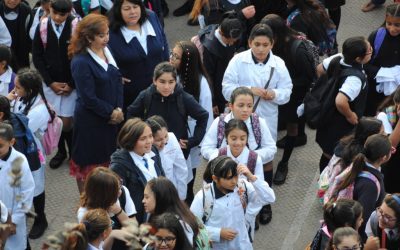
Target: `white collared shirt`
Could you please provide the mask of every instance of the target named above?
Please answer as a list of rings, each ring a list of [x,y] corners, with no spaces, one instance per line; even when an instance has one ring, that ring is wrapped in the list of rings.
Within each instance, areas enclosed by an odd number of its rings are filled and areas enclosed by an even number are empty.
[[[88,244],[88,250],[103,250],[103,246],[104,242],[102,241],[99,246],[99,248],[96,247],[89,243]]]
[[[108,47],[105,47],[104,50],[104,55],[106,56],[108,63],[102,59],[95,53],[89,48],[87,48],[88,53],[89,53],[96,62],[106,71],[108,70],[108,65],[110,64],[117,68],[118,68],[116,63]]]
[[[229,46],[223,42],[222,37],[219,31],[221,30],[219,28],[215,30],[214,34],[218,41],[225,47]]]
[[[371,168],[374,169],[379,170],[377,171],[381,172],[381,167],[376,168],[376,167],[371,164],[372,163],[365,162],[366,166]]]
[[[54,31],[58,39],[59,39],[62,33],[63,29],[65,25],[65,20],[63,23],[59,24],[59,31],[57,31],[57,30],[55,22],[51,19],[49,20],[51,20],[51,24]]]
[[[6,96],[9,92],[9,85],[11,81],[13,71],[12,70],[10,66],[8,66],[8,69],[1,75],[0,76],[0,94]]]
[[[0,201],[0,209],[1,215],[0,220],[0,224],[2,223],[6,223],[8,218],[8,211],[7,207],[3,204],[1,200]]]
[[[146,54],[148,53],[147,46],[147,36],[156,36],[154,29],[152,25],[149,20],[147,20],[140,26],[140,31],[136,31],[128,29],[126,26],[121,27],[121,31],[123,35],[126,42],[126,43],[130,43],[133,38],[136,37]]]
[[[150,158],[156,155],[152,152],[152,151],[141,156],[132,151],[129,152],[129,153],[133,160],[135,164],[141,171],[145,177],[147,181],[148,181],[154,178],[157,178],[158,176],[154,165],[155,163],[153,159]],[[144,163],[143,158],[144,158],[147,160],[148,168],[146,168]]]

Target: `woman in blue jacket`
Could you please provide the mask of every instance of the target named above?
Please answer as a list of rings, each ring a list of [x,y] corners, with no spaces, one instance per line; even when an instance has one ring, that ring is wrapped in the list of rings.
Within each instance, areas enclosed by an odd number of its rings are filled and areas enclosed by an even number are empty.
[[[114,60],[110,52],[106,46],[108,41],[108,22],[107,18],[98,14],[89,14],[79,23],[73,36],[69,50],[70,56],[73,56],[71,64],[71,71],[76,86],[77,94],[77,98],[74,116],[74,122],[70,171],[72,176],[76,177],[79,190],[81,192],[83,188],[83,182],[90,170],[98,166],[108,166],[111,154],[116,150],[116,141],[118,125],[123,120],[122,105],[122,95],[123,89],[121,76]]]
[[[124,82],[124,109],[136,99],[140,92],[150,86],[152,82],[153,71],[156,65],[161,62],[169,60],[169,49],[164,31],[157,17],[153,11],[146,10],[142,0],[115,0],[112,8],[109,13],[110,27],[110,37],[109,46],[120,69]]]
[[[186,159],[191,148],[199,145],[205,135],[209,113],[203,109],[193,96],[184,91],[181,85],[176,84],[176,78],[177,74],[175,68],[167,62],[158,64],[154,71],[154,83],[145,90],[141,92],[134,102],[127,108],[127,118],[138,117],[145,119],[156,114],[162,116],[167,123],[170,132],[173,132],[178,140]],[[188,131],[188,116],[192,117],[197,122],[193,131]]]

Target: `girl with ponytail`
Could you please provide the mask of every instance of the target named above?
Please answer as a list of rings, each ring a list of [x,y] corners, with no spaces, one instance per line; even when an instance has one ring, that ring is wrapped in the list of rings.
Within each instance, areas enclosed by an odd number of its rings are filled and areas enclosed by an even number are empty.
[[[353,199],[360,202],[364,209],[364,221],[366,222],[372,213],[382,202],[384,198],[385,192],[383,184],[383,176],[380,171],[381,169],[381,165],[389,160],[391,156],[391,151],[392,147],[388,137],[380,134],[369,136],[364,145],[363,151],[357,155],[353,161],[351,169],[347,174],[343,181],[339,186],[337,190],[340,191],[345,189],[354,183]],[[365,223],[363,223],[360,232],[363,239],[367,239],[364,231],[365,227]]]

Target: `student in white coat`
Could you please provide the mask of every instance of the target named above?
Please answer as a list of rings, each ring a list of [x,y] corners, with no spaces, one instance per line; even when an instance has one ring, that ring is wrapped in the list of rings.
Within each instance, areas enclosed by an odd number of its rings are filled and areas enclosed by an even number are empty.
[[[198,218],[203,220],[210,238],[213,243],[213,249],[223,250],[224,249],[233,249],[248,250],[253,248],[248,232],[252,229],[255,217],[263,205],[274,202],[275,198],[274,192],[265,181],[259,179],[249,171],[247,167],[243,165],[239,165],[229,157],[225,156],[219,156],[209,163],[204,174],[204,179],[208,184],[196,194],[190,209]],[[247,179],[247,181],[238,177],[243,174]]]
[[[30,237],[37,238],[43,234],[48,225],[45,214],[45,166],[46,162],[44,154],[44,149],[41,140],[47,128],[49,120],[55,118],[55,114],[50,109],[42,89],[42,79],[40,75],[35,69],[24,68],[19,70],[15,79],[15,88],[7,97],[12,100],[11,105],[12,112],[25,114],[29,120],[28,126],[34,135],[34,139],[39,151],[41,163],[41,167],[37,170],[31,172],[35,182],[34,198],[33,203],[37,216],[30,232]]]
[[[184,91],[192,95],[200,105],[203,108],[208,112],[207,131],[213,120],[213,110],[212,105],[213,97],[209,83],[210,83],[209,78],[202,62],[200,54],[195,44],[189,41],[180,41],[175,44],[170,56],[170,62],[177,70],[177,82],[182,85]],[[194,196],[193,192],[194,178],[196,175],[196,169],[201,163],[200,145],[195,147],[191,148],[189,156],[187,159],[188,171],[187,203],[190,204]],[[188,126],[189,134],[193,134],[196,124],[196,120],[189,116],[188,119]]]
[[[249,131],[244,121],[237,119],[231,119],[225,126],[225,137],[227,141],[227,146],[221,148],[210,156],[210,160],[214,159],[219,156],[224,155],[232,158],[236,162],[243,165],[247,166],[252,174],[256,176],[257,178],[262,180],[264,179],[263,166],[261,158],[255,151],[251,150],[247,147],[249,134]]]
[[[164,119],[160,116],[155,115],[151,117],[146,120],[152,131],[153,137],[153,144],[159,151],[162,167],[165,173],[165,176],[173,183],[177,190],[181,200],[185,200],[187,192],[187,184],[188,168],[186,164],[186,161],[178,141],[174,134],[172,132],[168,132],[168,128],[166,123]]]
[[[15,150],[12,146],[15,141],[11,125],[3,123],[0,123],[0,184],[0,199],[7,208],[11,216],[12,223],[15,224],[15,233],[7,239],[4,250],[27,249],[26,219],[26,213],[32,206],[33,195],[35,186],[28,162],[25,156],[21,153]],[[15,186],[12,185],[15,179],[11,174],[11,170],[15,164],[19,165],[21,173],[20,186]],[[21,197],[19,201],[17,195]]]
[[[250,150],[254,150],[262,159],[264,174],[263,172],[264,179],[271,187],[273,174],[272,169],[272,162],[277,149],[276,146],[275,141],[271,135],[269,127],[264,119],[253,113],[254,101],[254,96],[250,88],[244,87],[237,87],[232,93],[230,97],[230,105],[231,113],[227,114],[223,114],[219,117],[215,119],[210,128],[207,132],[204,138],[201,149],[202,155],[208,160],[212,154],[217,154],[218,148],[226,146],[225,132],[225,124],[229,122],[232,119],[239,119],[245,122],[249,131],[248,140],[248,145]],[[272,213],[271,206],[267,205],[262,209],[260,219],[260,224],[268,224],[272,218]]]

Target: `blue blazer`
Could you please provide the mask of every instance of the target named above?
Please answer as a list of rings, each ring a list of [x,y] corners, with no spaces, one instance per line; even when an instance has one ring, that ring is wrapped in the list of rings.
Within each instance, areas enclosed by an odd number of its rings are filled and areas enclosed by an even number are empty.
[[[156,36],[147,36],[147,56],[137,38],[135,37],[128,43],[126,42],[120,29],[110,31],[109,46],[111,51],[123,77],[130,79],[132,81],[124,85],[124,108],[125,108],[134,101],[141,91],[145,89],[152,84],[153,72],[156,65],[169,59],[169,49],[166,37],[158,18],[152,10],[146,10],[148,16],[148,20],[151,24],[155,32]]]
[[[107,71],[105,71],[87,52],[73,57],[71,64],[72,75],[76,86],[78,96],[74,114],[74,127],[72,153],[72,158],[78,165],[83,166],[108,162],[112,153],[116,150],[117,125],[108,124],[112,111],[116,108],[122,106],[122,101],[123,88],[121,76],[118,69],[109,63]]]

